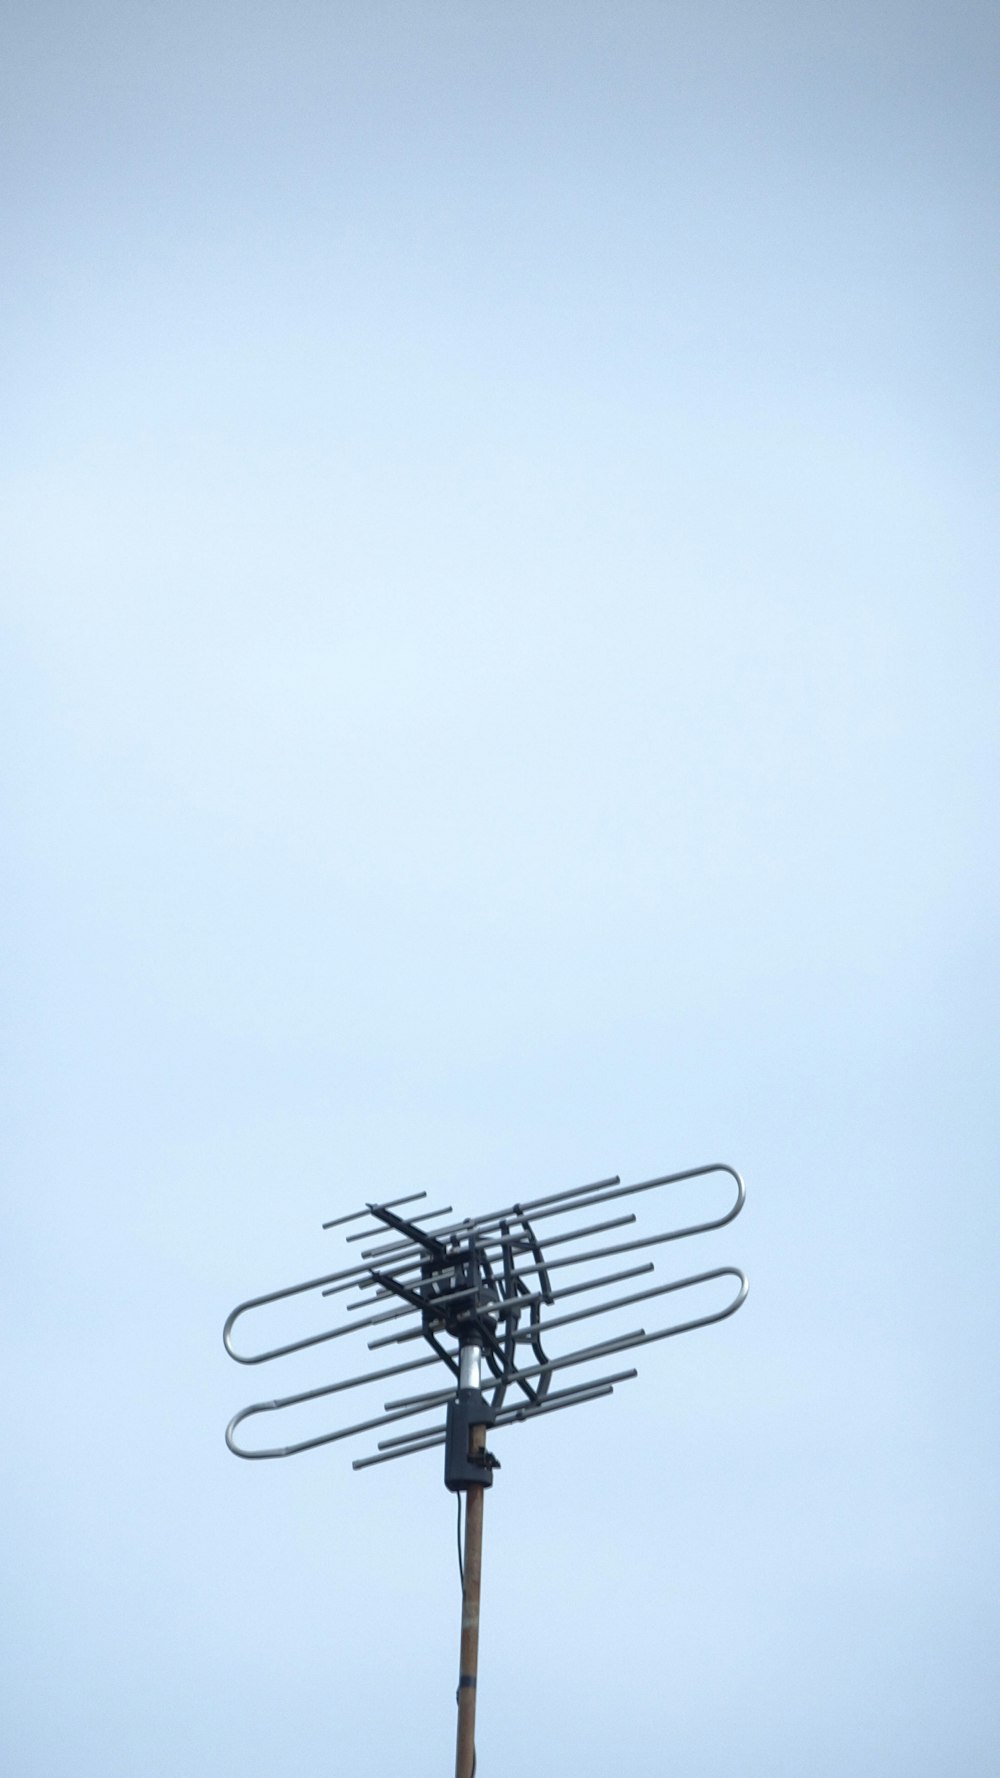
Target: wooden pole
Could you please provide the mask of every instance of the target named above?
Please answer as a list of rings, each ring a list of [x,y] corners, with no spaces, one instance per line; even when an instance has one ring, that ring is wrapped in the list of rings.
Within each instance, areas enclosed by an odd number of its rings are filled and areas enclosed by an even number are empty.
[[[472,1484],[466,1492],[464,1564],[456,1764],[456,1778],[472,1778],[475,1767],[475,1728],[478,1662],[484,1486]],[[485,1426],[472,1426],[470,1433],[470,1455],[481,1451],[485,1444]]]

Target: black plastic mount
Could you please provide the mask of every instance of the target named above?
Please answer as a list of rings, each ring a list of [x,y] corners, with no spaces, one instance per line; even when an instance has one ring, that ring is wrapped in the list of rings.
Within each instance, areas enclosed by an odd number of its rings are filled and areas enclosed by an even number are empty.
[[[445,1455],[445,1484],[450,1491],[459,1492],[474,1486],[492,1486],[493,1470],[500,1467],[499,1461],[486,1449],[470,1454],[470,1436],[473,1426],[491,1426],[495,1419],[495,1411],[479,1389],[461,1389],[447,1405]]]
[[[489,1262],[483,1258],[471,1238],[466,1251],[456,1247],[446,1253],[443,1269],[438,1256],[432,1256],[423,1264],[419,1300],[423,1307],[423,1324],[426,1332],[443,1326],[462,1345],[473,1342],[481,1346],[490,1344],[495,1334],[499,1293]]]

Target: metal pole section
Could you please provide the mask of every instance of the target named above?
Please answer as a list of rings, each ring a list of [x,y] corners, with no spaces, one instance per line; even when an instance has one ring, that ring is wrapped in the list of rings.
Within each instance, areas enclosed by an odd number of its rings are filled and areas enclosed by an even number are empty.
[[[472,1778],[475,1770],[475,1726],[477,1689],[484,1490],[483,1485],[471,1485],[466,1492],[465,1539],[463,1570],[463,1599],[461,1632],[456,1761],[456,1778]],[[470,1345],[462,1348],[460,1356],[460,1387],[478,1388],[480,1384],[481,1347]],[[472,1426],[470,1433],[470,1455],[482,1449],[485,1444],[485,1426]]]
[[[456,1778],[472,1778],[475,1766],[475,1728],[480,1606],[484,1486],[475,1484],[467,1489],[466,1502],[463,1598],[458,1698],[458,1718],[456,1764]],[[470,1448],[473,1452],[484,1447],[485,1427],[477,1426],[471,1429]]]

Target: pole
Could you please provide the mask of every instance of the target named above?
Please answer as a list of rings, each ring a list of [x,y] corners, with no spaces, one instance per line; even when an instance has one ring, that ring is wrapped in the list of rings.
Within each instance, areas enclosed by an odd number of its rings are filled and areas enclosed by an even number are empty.
[[[483,1485],[472,1485],[466,1491],[466,1501],[462,1623],[461,1633],[456,1764],[456,1778],[473,1778],[475,1767],[475,1725],[477,1689],[484,1490]],[[470,1455],[482,1450],[485,1443],[485,1426],[472,1426],[470,1434]]]

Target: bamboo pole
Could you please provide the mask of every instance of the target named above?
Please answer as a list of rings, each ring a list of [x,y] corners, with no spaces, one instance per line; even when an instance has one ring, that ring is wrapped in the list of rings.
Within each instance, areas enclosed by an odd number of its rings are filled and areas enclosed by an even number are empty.
[[[466,1492],[465,1538],[457,1736],[456,1778],[473,1778],[475,1767],[475,1728],[478,1664],[484,1489],[483,1485],[471,1485]],[[472,1426],[470,1434],[470,1456],[482,1450],[485,1444],[485,1426]]]

